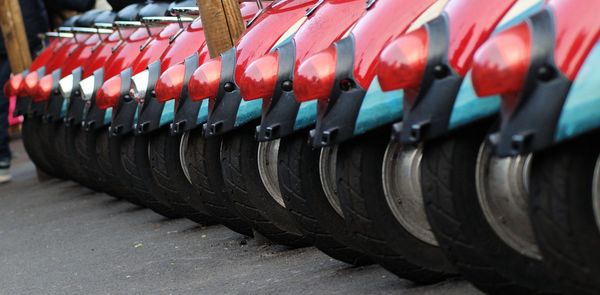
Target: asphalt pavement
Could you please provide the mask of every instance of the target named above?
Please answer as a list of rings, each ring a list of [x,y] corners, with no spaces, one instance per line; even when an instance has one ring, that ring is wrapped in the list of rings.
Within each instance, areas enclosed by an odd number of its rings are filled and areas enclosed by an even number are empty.
[[[412,294],[462,294],[480,294],[467,282],[456,279],[429,286],[417,286],[409,281],[398,278],[378,266],[353,267],[330,258],[314,248],[290,249],[276,245],[270,245],[259,239],[250,239],[235,233],[220,225],[203,227],[184,219],[168,220],[150,211],[101,193],[97,193],[70,181],[50,180],[39,183],[33,165],[27,157],[20,141],[12,141],[15,158],[12,169],[13,182],[0,186],[0,294]]]

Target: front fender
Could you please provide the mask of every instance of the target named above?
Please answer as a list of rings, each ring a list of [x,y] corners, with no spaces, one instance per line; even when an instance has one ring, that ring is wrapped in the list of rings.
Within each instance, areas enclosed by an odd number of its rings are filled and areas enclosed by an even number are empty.
[[[600,128],[600,116],[597,114],[600,109],[600,76],[597,72],[597,67],[600,63],[600,43],[598,43],[589,54],[578,75],[571,87],[560,115],[554,137],[556,143],[561,142]]]

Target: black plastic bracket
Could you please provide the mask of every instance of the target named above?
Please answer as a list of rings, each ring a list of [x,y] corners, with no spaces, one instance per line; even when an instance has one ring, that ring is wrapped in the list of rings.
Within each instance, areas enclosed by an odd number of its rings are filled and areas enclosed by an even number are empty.
[[[52,72],[52,89],[49,95],[47,108],[45,113],[43,114],[42,121],[49,123],[53,123],[58,121],[62,119],[62,109],[65,99],[60,93],[59,88],[59,81],[61,78],[61,71],[62,70],[58,69]]]
[[[278,75],[274,93],[271,98],[263,98],[262,115],[261,125],[257,126],[255,138],[259,141],[268,141],[283,137],[293,133],[296,118],[301,104],[296,100],[292,85],[295,62],[296,45],[294,39],[281,46],[277,49],[279,56]]]
[[[313,146],[320,147],[337,144],[352,138],[354,135],[355,126],[359,111],[367,91],[359,86],[356,82],[353,74],[354,70],[354,61],[355,43],[353,35],[349,36],[335,43],[337,57],[335,82],[330,96],[327,102],[319,101],[317,108],[317,122],[315,128],[310,131],[310,140]]]
[[[73,84],[71,94],[69,98],[69,102],[67,106],[67,112],[64,119],[64,125],[68,127],[75,126],[81,124],[84,107],[85,103],[82,99],[79,84],[82,78],[83,72],[81,67],[77,67],[71,74],[73,78]]]
[[[126,134],[132,131],[134,121],[135,113],[137,110],[137,103],[134,101],[129,92],[131,86],[132,68],[127,68],[120,73],[121,83],[120,95],[116,107],[113,107],[111,124],[109,128],[109,136],[116,136]]]
[[[235,82],[234,77],[236,62],[236,48],[234,47],[221,54],[221,62],[222,66],[219,87],[214,103],[209,103],[209,110],[207,123],[203,127],[203,132],[204,136],[214,136],[219,135],[234,129],[238,110],[242,99],[239,88]]]
[[[190,79],[194,71],[197,69],[199,60],[197,52],[184,59],[185,70],[184,75],[184,84],[177,103],[175,109],[174,119],[170,126],[170,131],[172,135],[175,135],[198,127],[197,118],[203,101],[192,101],[189,96],[188,85]]]
[[[159,60],[148,65],[149,76],[148,87],[146,91],[146,95],[142,103],[138,108],[139,113],[137,125],[133,133],[137,135],[146,134],[160,128],[160,119],[164,108],[164,104],[157,101],[154,89],[155,85],[159,78],[161,73],[160,70],[160,62]]]
[[[99,129],[105,126],[104,121],[105,111],[98,108],[95,101],[95,97],[98,90],[104,82],[104,69],[100,68],[93,73],[94,77],[94,88],[93,93],[91,99],[85,102],[84,110],[82,117],[82,126],[85,131],[91,131]]]
[[[414,99],[404,99],[402,128],[393,128],[392,138],[400,141],[404,144],[410,144],[414,145],[426,140],[430,140],[441,136],[447,133],[454,104],[464,78],[455,71],[450,64],[448,56],[449,42],[449,32],[447,15],[443,14],[425,25],[427,29],[429,42],[428,49],[428,59],[420,88]]]
[[[524,154],[541,150],[554,144],[554,137],[561,111],[572,83],[567,77],[562,74],[555,64],[554,57],[555,36],[553,16],[551,10],[546,9],[534,15],[528,20],[532,33],[532,58],[524,88],[517,105],[514,109],[509,109],[503,105],[502,110],[502,124],[499,133],[494,136],[496,144],[496,153],[500,156],[510,156],[520,154]]]

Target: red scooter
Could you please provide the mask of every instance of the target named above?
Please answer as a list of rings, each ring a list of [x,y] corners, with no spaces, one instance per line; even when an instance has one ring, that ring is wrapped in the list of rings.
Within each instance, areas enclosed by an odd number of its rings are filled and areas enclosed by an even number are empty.
[[[324,49],[336,41],[346,36],[357,20],[367,12],[365,2],[360,0],[325,0],[309,14],[306,19],[288,41],[251,63],[237,81],[242,98],[247,101],[262,99],[261,122],[256,128],[256,139],[262,140],[257,144],[251,140],[256,149],[256,157],[240,159],[245,162],[256,161],[260,183],[266,188],[271,198],[276,202],[265,203],[276,208],[263,208],[266,212],[283,206],[288,210],[297,227],[319,249],[333,258],[355,265],[372,263],[372,259],[362,251],[346,228],[342,217],[329,205],[320,185],[301,186],[297,182],[321,183],[316,172],[311,179],[296,179],[294,168],[307,167],[299,163],[310,163],[310,155],[296,153],[312,149],[304,149],[306,132],[303,125],[305,113],[315,111],[315,105],[300,105],[294,98],[292,81],[294,71],[305,57]],[[300,131],[293,136],[286,137],[296,130]],[[294,145],[300,143],[300,148]]]
[[[567,293],[596,294],[600,291],[600,258],[596,250],[600,244],[598,194],[599,161],[600,143],[598,139],[598,82],[597,68],[600,58],[600,22],[595,12],[600,4],[596,1],[579,1],[551,0],[542,12],[497,34],[480,48],[474,60],[472,80],[477,93],[482,96],[501,95],[500,111],[501,121],[496,132],[489,136],[487,154],[478,159],[477,174],[488,176],[487,182],[497,178],[499,167],[511,167],[508,180],[522,183],[524,193],[494,204],[519,204],[530,221],[529,229],[545,267],[551,271]],[[512,224],[512,231],[522,230],[522,224]],[[511,221],[509,214],[502,222]]]
[[[207,113],[198,115],[200,125],[205,122],[203,131],[212,138],[202,138],[202,128],[191,129],[183,135],[182,146],[183,162],[194,168],[188,170],[192,183],[196,184],[207,197],[204,201],[209,204],[214,199],[221,199],[220,204],[240,216],[257,231],[274,242],[295,247],[308,245],[310,241],[298,229],[285,208],[271,206],[275,201],[268,193],[261,182],[256,169],[256,162],[250,163],[253,172],[250,180],[243,170],[241,176],[230,169],[241,163],[218,161],[227,158],[234,162],[246,157],[247,153],[253,154],[247,159],[256,158],[256,150],[252,146],[237,156],[229,159],[230,142],[220,136],[225,132],[230,131],[239,126],[244,127],[225,137],[230,139],[239,138],[239,132],[243,132],[244,143],[249,133],[251,141],[255,127],[249,123],[259,117],[261,101],[243,102],[237,83],[248,65],[253,61],[281,45],[292,36],[307,19],[311,12],[321,4],[313,0],[291,1],[275,1],[264,8],[253,21],[234,47],[218,57],[203,63],[193,74],[189,82],[190,98],[207,106]],[[211,183],[212,187],[201,186],[207,180]],[[219,189],[216,195],[211,188]],[[277,211],[268,211],[275,207]]]

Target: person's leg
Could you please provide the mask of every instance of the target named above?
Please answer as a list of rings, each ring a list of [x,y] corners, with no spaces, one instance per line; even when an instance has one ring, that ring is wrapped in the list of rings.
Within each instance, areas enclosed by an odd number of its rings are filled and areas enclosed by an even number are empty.
[[[9,181],[11,177],[9,172],[11,157],[11,153],[9,143],[9,125],[8,121],[9,111],[9,98],[4,95],[3,91],[0,91],[0,183]],[[10,74],[10,68],[8,62],[4,57],[0,61],[0,88],[4,85],[8,79]]]

